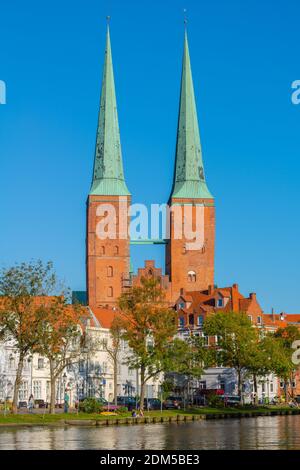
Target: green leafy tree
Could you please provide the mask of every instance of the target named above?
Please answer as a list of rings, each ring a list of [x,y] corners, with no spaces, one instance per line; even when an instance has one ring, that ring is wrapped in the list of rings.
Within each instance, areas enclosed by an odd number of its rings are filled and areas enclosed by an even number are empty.
[[[41,261],[35,262],[21,263],[9,268],[2,269],[0,273],[0,334],[3,339],[12,341],[14,347],[18,352],[18,362],[14,387],[12,410],[13,414],[17,412],[19,390],[22,379],[23,365],[25,359],[28,354],[32,352],[39,339],[38,331],[41,320],[41,308],[46,301],[45,297],[54,291],[57,286],[57,281],[56,276],[53,270],[53,266],[50,262],[45,264]]]
[[[292,383],[295,378],[295,374],[297,366],[293,363],[292,359],[293,349],[292,347],[294,342],[295,341],[300,339],[300,332],[297,327],[293,325],[290,325],[284,328],[279,328],[274,334],[274,338],[278,339],[277,340],[276,347],[277,356],[273,353],[273,365],[275,373],[284,381],[285,399],[287,403],[289,395],[293,398],[294,394]]]
[[[203,329],[206,336],[218,336],[218,342],[217,346],[213,348],[214,354],[214,359],[216,364],[235,369],[237,374],[238,382],[238,395],[242,399],[242,384],[243,374],[250,364],[249,355],[249,351],[254,349],[257,344],[257,338],[258,332],[252,325],[246,314],[231,312],[217,312],[206,319]]]
[[[134,286],[129,292],[122,295],[119,300],[120,314],[120,324],[123,332],[122,337],[128,344],[130,349],[127,359],[127,363],[131,368],[140,370],[141,380],[140,407],[144,408],[145,386],[149,380],[156,377],[164,371],[172,369],[173,338],[176,332],[175,317],[175,312],[167,307],[165,301],[163,292],[158,281],[159,280],[153,279],[142,279],[141,286]]]
[[[37,352],[44,357],[48,359],[50,371],[50,406],[49,413],[55,414],[55,394],[57,381],[62,372],[70,365],[77,363],[84,354],[91,350],[91,340],[84,335],[79,325],[85,314],[83,307],[79,305],[68,305],[65,296],[58,296],[50,300],[41,310],[40,313],[42,319],[39,323],[38,328],[38,340],[34,346],[34,352]]]

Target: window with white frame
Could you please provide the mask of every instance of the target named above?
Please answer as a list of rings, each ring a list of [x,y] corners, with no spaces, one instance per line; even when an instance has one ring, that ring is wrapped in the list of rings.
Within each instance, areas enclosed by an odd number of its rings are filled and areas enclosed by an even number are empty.
[[[34,380],[36,381],[33,381],[33,395],[35,399],[41,399],[42,389],[42,382],[38,380]]]
[[[25,400],[27,400],[28,396],[28,381],[22,381],[20,385],[19,392],[19,399],[20,401]]]
[[[38,358],[38,369],[44,369],[44,358]]]
[[[261,316],[258,316],[257,319],[257,324],[261,324]]]

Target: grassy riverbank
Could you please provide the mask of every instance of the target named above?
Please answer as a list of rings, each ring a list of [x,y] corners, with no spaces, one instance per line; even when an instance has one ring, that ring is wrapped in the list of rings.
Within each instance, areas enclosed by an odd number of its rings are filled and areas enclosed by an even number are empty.
[[[198,408],[186,410],[170,410],[145,412],[144,418],[132,418],[130,413],[121,413],[117,415],[88,414],[86,413],[67,413],[69,414],[59,413],[52,415],[47,413],[33,414],[25,414],[11,415],[13,414],[0,415],[0,426],[11,425],[62,425],[75,423],[79,425],[80,423],[89,425],[102,424],[126,424],[130,424],[131,420],[136,423],[140,421],[143,422],[180,421],[185,420],[208,419],[260,416],[266,416],[282,414],[300,414],[300,409],[281,406],[266,406],[262,407],[252,408],[247,407],[241,408]]]

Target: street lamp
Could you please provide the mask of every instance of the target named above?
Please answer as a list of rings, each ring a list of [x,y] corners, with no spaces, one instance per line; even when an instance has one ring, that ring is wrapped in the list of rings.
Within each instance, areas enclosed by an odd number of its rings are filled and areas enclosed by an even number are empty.
[[[66,387],[66,385],[67,375],[65,371],[62,377],[63,381],[63,396],[64,398]]]

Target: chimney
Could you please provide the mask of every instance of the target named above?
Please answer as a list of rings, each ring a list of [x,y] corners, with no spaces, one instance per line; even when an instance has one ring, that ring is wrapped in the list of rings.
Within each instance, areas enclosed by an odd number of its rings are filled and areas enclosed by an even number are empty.
[[[214,291],[214,285],[209,285],[208,288],[208,295],[212,295]]]
[[[232,287],[234,287],[232,288],[238,291],[238,284],[234,283]]]
[[[256,300],[256,293],[250,293],[249,295],[251,300]]]

